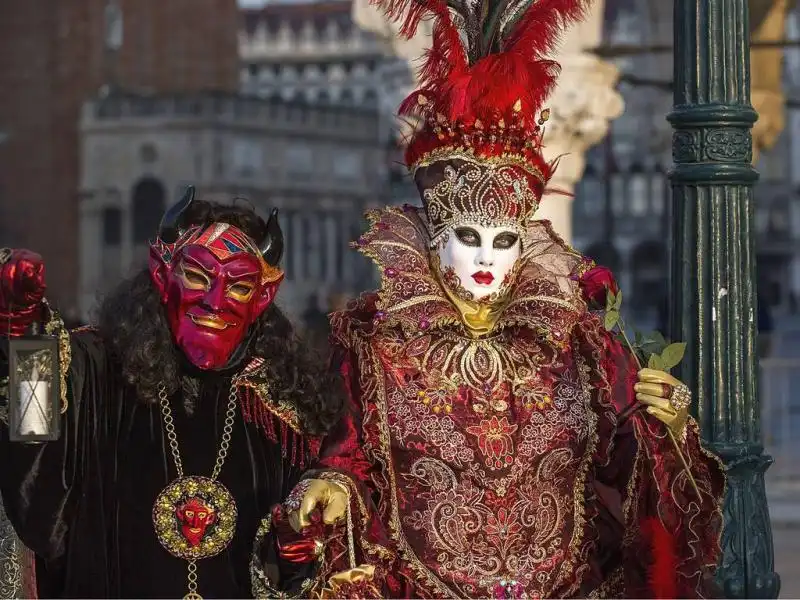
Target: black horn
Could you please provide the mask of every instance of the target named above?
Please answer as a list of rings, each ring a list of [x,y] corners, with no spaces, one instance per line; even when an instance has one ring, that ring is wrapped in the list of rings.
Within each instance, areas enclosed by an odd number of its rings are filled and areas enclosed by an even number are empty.
[[[175,242],[180,235],[183,224],[183,218],[186,212],[194,200],[195,192],[194,186],[188,186],[180,200],[171,206],[164,214],[160,222],[158,236],[165,243],[170,244]]]
[[[272,266],[278,266],[283,255],[284,245],[284,237],[278,219],[278,208],[272,210],[267,223],[265,236],[260,246],[260,250],[266,263]]]

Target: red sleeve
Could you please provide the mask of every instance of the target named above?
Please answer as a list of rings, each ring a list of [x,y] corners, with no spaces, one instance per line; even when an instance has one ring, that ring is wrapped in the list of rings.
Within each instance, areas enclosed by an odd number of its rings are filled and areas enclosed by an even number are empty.
[[[368,485],[371,466],[364,453],[363,447],[362,424],[362,417],[363,413],[359,396],[358,376],[354,369],[352,357],[346,355],[340,361],[340,372],[346,388],[346,407],[342,418],[334,429],[327,434],[321,448],[318,466],[327,470],[334,470],[348,476],[355,481]]]
[[[651,597],[658,598],[709,597],[715,595],[713,576],[720,557],[720,538],[723,524],[722,505],[726,486],[724,468],[720,460],[702,447],[697,423],[690,418],[685,436],[678,444],[700,491],[699,497],[690,482],[680,457],[664,424],[646,413],[636,401],[633,386],[637,379],[638,367],[630,353],[606,333],[605,364],[617,418],[617,424],[607,464],[597,468],[598,487],[607,486],[606,503],[621,523],[624,532],[619,553],[619,567],[608,576],[609,593],[628,597]]]
[[[386,586],[390,589],[395,587],[390,566],[396,555],[390,551],[381,517],[376,509],[377,493],[372,478],[376,472],[365,451],[363,431],[363,417],[365,410],[359,390],[358,374],[353,357],[350,353],[341,353],[345,355],[340,360],[340,370],[346,386],[347,396],[345,413],[337,426],[328,434],[323,442],[317,467],[305,477],[331,480],[345,487],[350,493],[350,505],[347,523],[336,527],[333,535],[327,538],[324,565],[318,577],[323,582],[333,574],[364,564],[369,564],[377,567],[372,589],[377,592]],[[354,590],[349,590],[348,595],[355,597],[360,595]]]

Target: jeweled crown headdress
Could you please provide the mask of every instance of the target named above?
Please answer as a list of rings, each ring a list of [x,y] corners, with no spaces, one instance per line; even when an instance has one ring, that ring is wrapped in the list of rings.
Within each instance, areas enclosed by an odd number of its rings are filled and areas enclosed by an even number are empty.
[[[427,52],[420,73],[420,88],[403,101],[398,112],[420,122],[408,141],[405,158],[427,210],[432,245],[451,228],[465,221],[522,227],[531,220],[556,165],[542,157],[543,126],[550,113],[541,106],[555,86],[560,66],[545,57],[568,24],[581,18],[592,0],[374,0],[391,19],[402,21],[401,34],[412,37],[423,18],[434,18],[432,45]]]

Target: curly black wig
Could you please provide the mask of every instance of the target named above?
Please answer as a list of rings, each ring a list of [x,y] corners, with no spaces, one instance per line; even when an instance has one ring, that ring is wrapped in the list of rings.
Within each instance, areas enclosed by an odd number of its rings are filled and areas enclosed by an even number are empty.
[[[163,382],[168,390],[177,390],[185,376],[180,350],[175,344],[157,292],[152,283],[149,270],[143,269],[131,278],[123,281],[102,301],[97,312],[98,331],[112,356],[120,363],[123,379],[136,389],[138,397],[145,402],[158,402],[158,385]],[[254,324],[248,352],[248,356],[264,358],[271,389],[275,401],[285,401],[296,407],[307,433],[323,434],[338,421],[343,405],[343,395],[338,378],[327,367],[324,360],[298,339],[289,320],[275,305],[271,305]],[[252,209],[237,205],[225,205],[195,200],[189,208],[186,223],[204,225],[216,222],[225,222],[237,227],[254,239],[262,239],[267,225]]]

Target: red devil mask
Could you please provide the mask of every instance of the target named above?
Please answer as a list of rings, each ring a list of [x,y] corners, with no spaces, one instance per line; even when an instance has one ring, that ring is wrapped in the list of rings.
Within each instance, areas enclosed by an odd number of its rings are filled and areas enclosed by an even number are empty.
[[[224,367],[245,338],[250,327],[273,301],[284,274],[277,266],[282,252],[283,240],[277,220],[277,211],[273,211],[268,223],[266,238],[259,244],[239,229],[227,223],[213,223],[201,226],[180,227],[180,219],[193,200],[194,190],[190,187],[183,199],[165,214],[157,240],[151,244],[150,268],[151,278],[160,296],[174,340],[192,364],[203,370],[212,370]]]
[[[180,523],[182,533],[191,546],[198,546],[205,535],[208,528],[215,523],[217,514],[214,509],[201,499],[194,497],[187,500],[176,508],[176,516]]]

